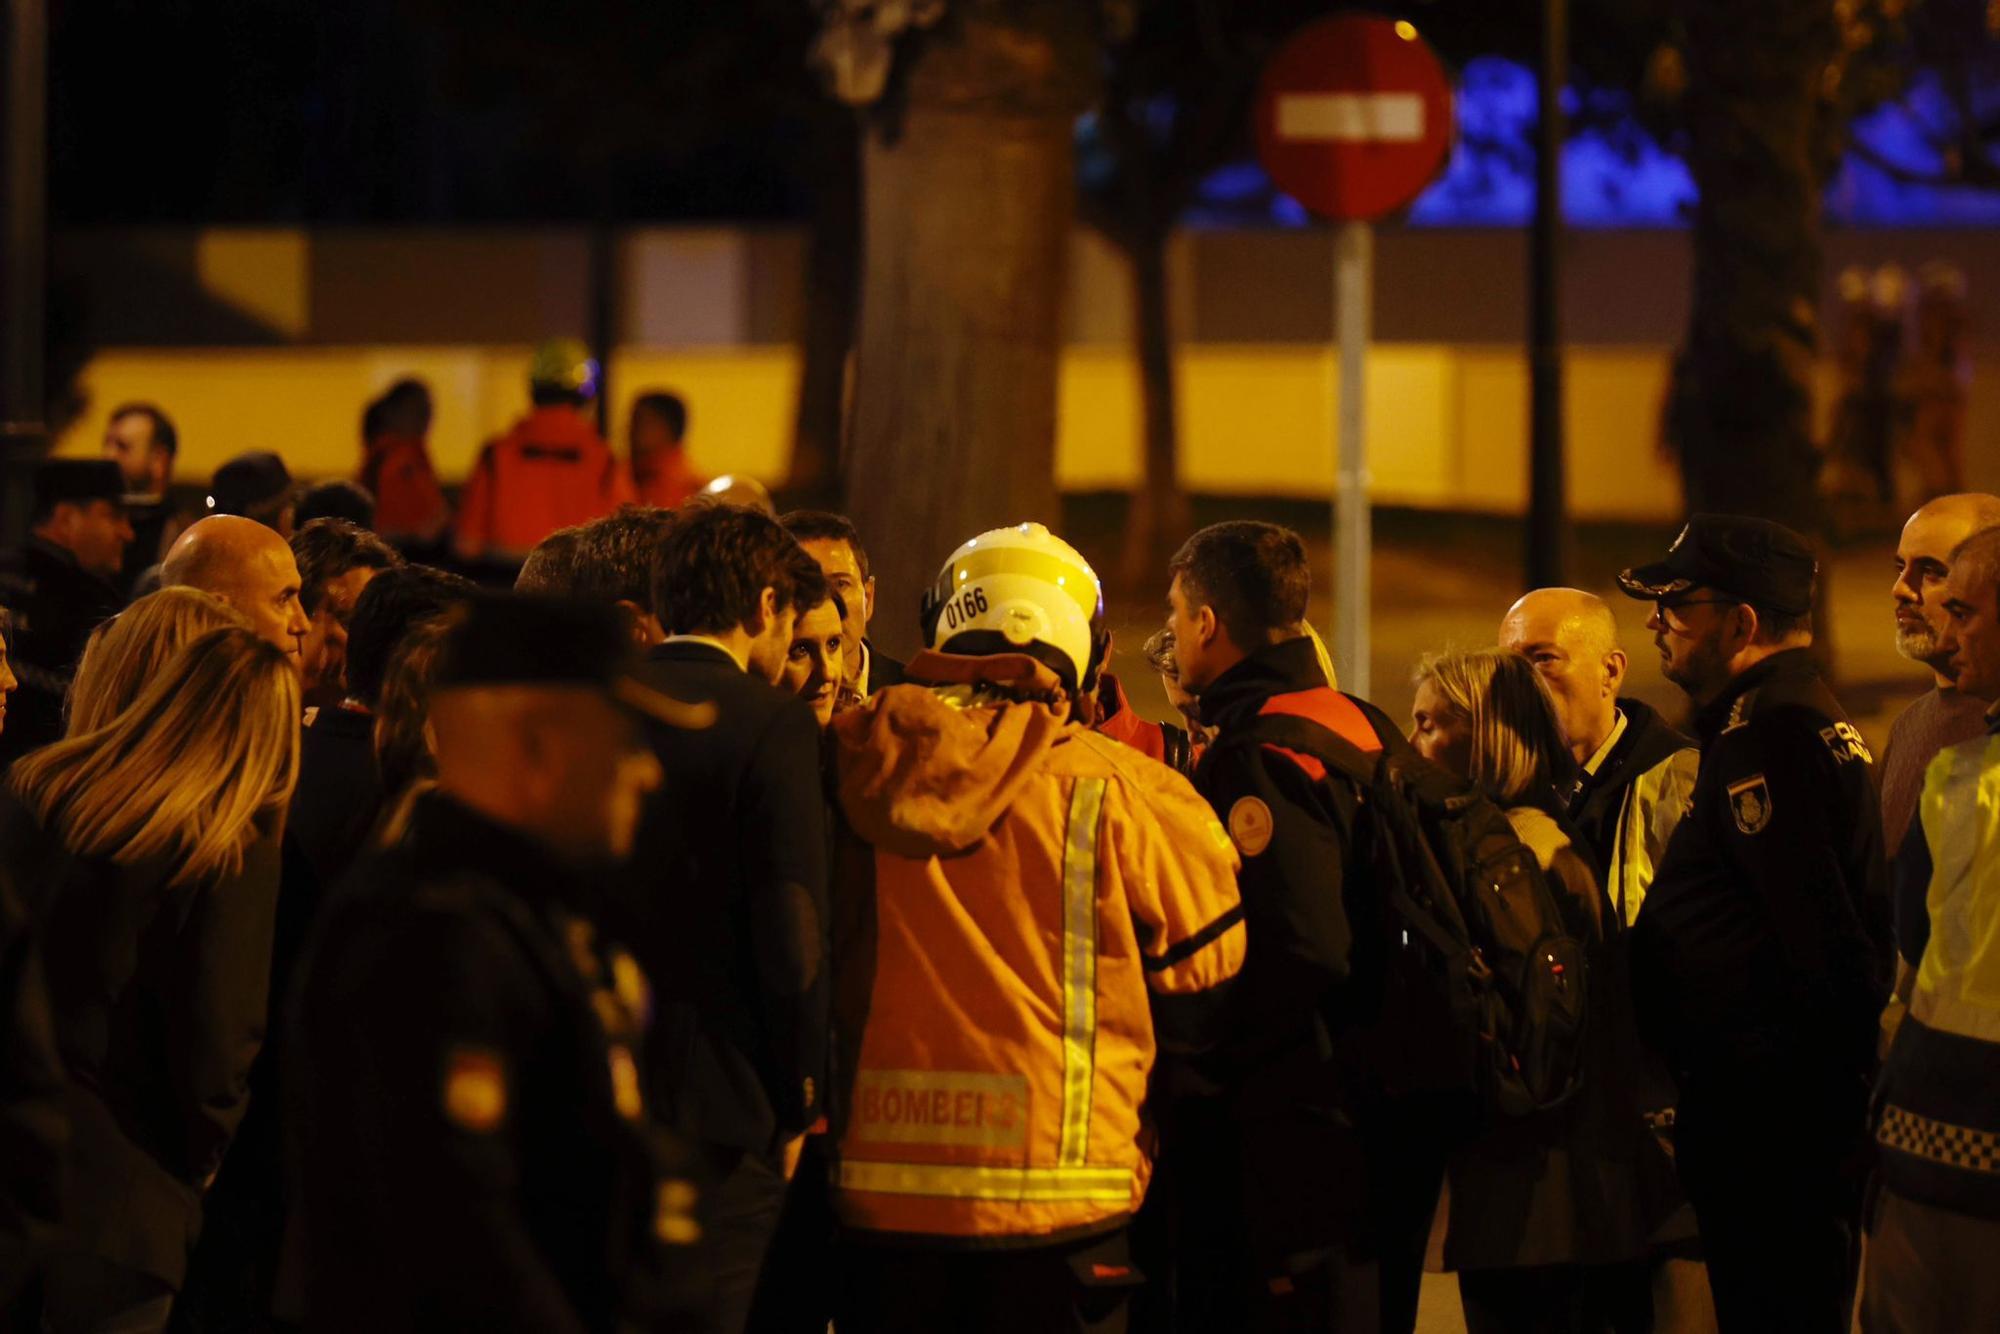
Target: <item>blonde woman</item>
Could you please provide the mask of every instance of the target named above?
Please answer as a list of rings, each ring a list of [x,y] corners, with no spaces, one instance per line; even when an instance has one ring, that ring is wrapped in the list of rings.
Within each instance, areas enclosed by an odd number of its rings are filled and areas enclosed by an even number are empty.
[[[279,866],[278,829],[297,774],[299,679],[289,657],[242,627],[199,634],[142,687],[129,707],[98,729],[69,737],[15,762],[0,801],[0,866],[36,896],[55,1034],[70,1077],[66,1248],[46,1274],[44,1328],[56,1331],[163,1329],[201,1223],[202,1196],[244,1111],[248,1071],[263,1037]]]
[[[1429,656],[1416,671],[1412,742],[1425,757],[1470,780],[1506,812],[1517,834],[1542,866],[1568,932],[1589,950],[1588,1032],[1583,1085],[1573,1100],[1554,1110],[1489,1126],[1458,1151],[1451,1162],[1446,1265],[1457,1270],[1469,1334],[1507,1334],[1545,1330],[1651,1330],[1652,1316],[1647,1240],[1655,1223],[1638,1164],[1651,1146],[1630,1082],[1613,1074],[1637,1046],[1628,1000],[1608,992],[1604,972],[1607,908],[1596,874],[1561,825],[1560,791],[1567,789],[1575,764],[1545,684],[1526,657],[1496,649]]]
[[[217,596],[191,587],[172,587],[150,593],[99,625],[88,638],[65,705],[65,736],[80,736],[110,723],[187,643],[204,632],[225,627],[249,628],[246,618]]]

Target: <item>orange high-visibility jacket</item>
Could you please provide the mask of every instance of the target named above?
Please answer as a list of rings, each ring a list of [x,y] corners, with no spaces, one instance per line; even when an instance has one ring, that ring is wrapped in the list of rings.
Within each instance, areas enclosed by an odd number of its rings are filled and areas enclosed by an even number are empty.
[[[368,445],[359,480],[376,499],[375,530],[383,539],[396,544],[426,544],[440,541],[452,517],[423,437],[384,432]]]
[[[464,560],[519,561],[551,531],[601,517],[634,498],[629,472],[578,411],[561,405],[533,410],[505,436],[487,445],[477,460],[460,497],[454,544],[457,554]]]
[[[911,676],[956,687],[892,686],[834,722],[841,806],[850,835],[836,886],[835,1024],[842,1043],[833,1120],[835,1205],[849,1228],[1025,1245],[1114,1228],[1141,1204],[1152,1166],[1145,1105],[1149,1074],[1161,1041],[1200,1041],[1186,1025],[1241,967],[1245,947],[1233,844],[1185,778],[1045,705],[981,696],[968,682],[994,672],[1055,678],[1028,657],[969,659],[926,652],[910,665]]]

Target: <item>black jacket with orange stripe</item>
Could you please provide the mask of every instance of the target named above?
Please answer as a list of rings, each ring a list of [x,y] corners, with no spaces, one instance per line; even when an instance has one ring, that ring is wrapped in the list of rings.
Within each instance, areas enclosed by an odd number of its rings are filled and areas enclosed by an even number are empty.
[[[1217,729],[1217,740],[1203,755],[1193,778],[1244,857],[1239,879],[1247,929],[1247,960],[1231,996],[1230,1038],[1213,1069],[1223,1083],[1237,1083],[1247,1072],[1276,1063],[1329,1058],[1345,1033],[1368,1026],[1379,1014],[1384,951],[1373,946],[1386,938],[1385,908],[1365,883],[1369,873],[1364,831],[1356,826],[1361,796],[1352,781],[1329,781],[1319,760],[1278,746],[1230,743],[1254,731],[1259,718],[1276,714],[1307,718],[1371,754],[1405,744],[1384,713],[1363,701],[1328,687],[1311,640],[1301,637],[1260,649],[1210,683],[1200,695],[1202,717]]]

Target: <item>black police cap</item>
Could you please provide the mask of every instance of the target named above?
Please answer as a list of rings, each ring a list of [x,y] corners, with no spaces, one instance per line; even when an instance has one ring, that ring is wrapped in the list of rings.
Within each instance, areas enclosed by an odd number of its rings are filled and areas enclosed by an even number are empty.
[[[1692,516],[1662,561],[1622,571],[1618,582],[1630,597],[1658,601],[1698,587],[1713,589],[1755,606],[1784,615],[1801,615],[1811,611],[1817,565],[1811,547],[1800,534],[1780,524],[1748,516],[1699,514]]]
[[[34,507],[37,513],[45,513],[55,504],[64,502],[79,503],[102,500],[117,504],[125,504],[125,487],[123,475],[117,462],[107,459],[51,458],[36,463],[33,476]]]
[[[270,451],[254,451],[237,456],[222,464],[214,474],[208,495],[208,506],[212,513],[254,517],[256,512],[283,500],[293,489],[293,479],[281,457]]]
[[[625,620],[611,605],[512,593],[487,593],[471,598],[447,631],[432,683],[435,690],[515,686],[594,688],[633,711],[682,728],[697,729],[711,725],[715,712],[713,704],[691,705],[660,693],[633,675],[635,660]]]

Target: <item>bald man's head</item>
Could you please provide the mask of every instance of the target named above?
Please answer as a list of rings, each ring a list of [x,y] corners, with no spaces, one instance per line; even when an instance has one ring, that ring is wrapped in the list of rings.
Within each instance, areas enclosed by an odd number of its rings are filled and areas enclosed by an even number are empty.
[[[289,544],[274,530],[254,520],[238,516],[215,515],[190,526],[173,545],[162,564],[162,585],[193,587],[219,596],[247,618],[259,636],[290,654],[297,663],[309,624],[299,600],[301,579]]]
[[[1901,532],[1895,557],[1896,577],[1892,589],[1897,649],[1902,655],[1931,668],[1940,685],[1949,683],[1948,654],[1939,644],[1944,625],[1943,587],[1953,551],[1974,534],[2000,525],[2000,496],[1983,493],[1964,493],[1940,497],[1925,504],[1910,516]]]
[[[1618,691],[1625,678],[1627,659],[1618,645],[1616,620],[1606,602],[1591,593],[1570,588],[1535,589],[1516,601],[1502,620],[1498,640],[1500,647],[1527,656],[1550,689],[1573,753],[1580,763],[1588,760],[1602,745],[1616,725]]]

